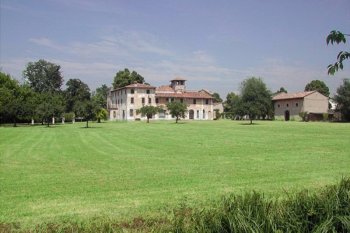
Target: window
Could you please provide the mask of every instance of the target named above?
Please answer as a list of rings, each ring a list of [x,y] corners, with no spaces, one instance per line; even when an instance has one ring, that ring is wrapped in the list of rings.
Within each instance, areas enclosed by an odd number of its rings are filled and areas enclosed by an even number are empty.
[[[196,99],[193,99],[193,104],[196,104]]]
[[[157,105],[159,103],[159,99],[157,98],[155,100]]]
[[[134,104],[134,99],[135,98],[131,97],[130,102],[132,104]]]
[[[125,88],[125,92],[124,90],[125,94],[125,96],[127,92]]]
[[[289,107],[289,104],[285,105],[288,107]]]
[[[142,98],[142,104],[145,104],[145,98]]]
[[[298,107],[298,103],[296,103],[296,107]]]
[[[171,98],[171,102],[174,102],[174,98]]]
[[[152,100],[151,102],[151,98],[148,98],[148,103],[151,104]]]
[[[166,98],[166,102],[169,102],[169,98]]]
[[[131,94],[134,94],[134,89],[131,89]]]
[[[280,108],[280,104],[278,104],[277,107]]]
[[[113,111],[113,118],[116,118],[116,111]]]
[[[197,119],[199,119],[199,110],[197,110]]]
[[[121,105],[123,102],[121,98],[120,103]]]
[[[180,102],[183,103],[183,99],[181,97]]]
[[[206,100],[206,105],[210,104],[209,103],[209,100],[207,98]]]
[[[205,110],[203,110],[203,119],[205,119]]]
[[[133,117],[134,114],[133,109],[130,109],[129,115],[131,116],[129,117]]]
[[[147,90],[146,93],[149,94],[150,94],[150,90]]]

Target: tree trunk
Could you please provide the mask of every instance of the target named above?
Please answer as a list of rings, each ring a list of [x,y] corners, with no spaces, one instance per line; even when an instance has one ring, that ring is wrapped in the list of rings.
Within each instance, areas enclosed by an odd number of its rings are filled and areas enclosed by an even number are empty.
[[[86,128],[89,128],[88,123],[88,119],[86,122]]]
[[[17,127],[16,116],[14,119],[14,123],[13,127]]]
[[[149,123],[149,117],[147,117],[147,123]]]
[[[98,120],[98,123],[101,123],[101,118],[96,119]]]
[[[47,127],[50,127],[50,118],[48,118],[47,121]]]
[[[178,117],[176,117],[176,123],[178,123]]]
[[[252,124],[252,118],[250,118],[250,124]]]

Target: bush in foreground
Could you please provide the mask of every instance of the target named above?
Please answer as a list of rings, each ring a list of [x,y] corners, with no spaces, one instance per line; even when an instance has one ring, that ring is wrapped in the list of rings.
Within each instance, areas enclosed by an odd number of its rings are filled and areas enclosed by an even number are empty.
[[[45,223],[37,226],[33,229],[27,231],[21,230],[18,224],[0,224],[0,232],[10,232],[14,231],[19,232],[280,232],[350,232],[350,178],[343,178],[339,184],[324,187],[316,192],[312,192],[305,190],[293,195],[289,195],[285,198],[281,200],[273,200],[265,198],[262,194],[255,192],[247,193],[243,195],[232,195],[224,197],[216,203],[205,208],[198,208],[194,209],[182,204],[180,208],[174,210],[172,215],[157,219],[152,219],[136,218],[129,222],[119,222],[115,220],[106,218],[92,219],[90,221],[80,222]]]

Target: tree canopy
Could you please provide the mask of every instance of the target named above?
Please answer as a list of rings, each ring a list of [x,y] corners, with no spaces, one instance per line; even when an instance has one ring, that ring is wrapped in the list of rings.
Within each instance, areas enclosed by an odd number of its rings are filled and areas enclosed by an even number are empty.
[[[181,118],[185,118],[185,116],[187,112],[187,105],[184,103],[179,102],[175,101],[174,102],[170,102],[166,105],[171,115],[171,116],[176,118],[176,123],[178,123],[178,120]]]
[[[79,79],[69,79],[66,84],[67,87],[65,91],[64,90],[66,101],[66,112],[70,112],[73,111],[74,106],[76,102],[83,102],[90,99],[90,89],[87,84],[86,84],[82,81]]]
[[[343,68],[343,61],[349,59],[350,59],[350,52],[348,51],[340,51],[337,56],[337,61],[333,64],[328,65],[328,74],[330,75],[334,75],[339,69],[342,70]],[[346,36],[350,36],[350,34],[345,34],[339,31],[334,30],[330,32],[326,39],[327,45],[330,43],[333,45],[335,43],[337,44],[342,43],[346,44]]]
[[[160,108],[155,106],[147,105],[137,110],[137,114],[141,113],[141,114],[146,116],[147,118],[147,123],[149,123],[149,119],[153,117],[153,115],[157,114],[160,110]]]
[[[36,62],[29,62],[26,68],[23,72],[24,79],[35,92],[55,92],[60,91],[63,83],[63,77],[60,70],[60,66],[50,62],[46,61],[42,59]]]
[[[223,101],[219,94],[215,92],[216,93],[213,93],[212,97],[214,98],[214,102],[221,103]]]
[[[243,81],[241,85],[241,94],[239,100],[236,104],[236,106],[234,110],[236,114],[241,116],[248,115],[252,125],[252,120],[256,118],[256,117],[260,117],[264,118],[267,116],[271,116],[273,112],[272,101],[270,92],[267,88],[265,83],[263,82],[261,78],[252,77]]]
[[[328,86],[322,81],[320,80],[313,80],[305,86],[305,91],[317,91],[325,96],[329,97],[330,93]]]
[[[345,79],[344,78],[343,83],[337,90],[336,94],[334,98],[337,103],[337,107],[340,111],[342,114],[342,116],[343,120],[348,121],[350,121],[350,81],[349,79]]]
[[[129,69],[125,68],[124,70],[121,70],[117,72],[114,78],[113,84],[113,88],[115,89],[119,88],[135,83],[144,83],[145,81],[143,77],[135,71],[130,72]]]
[[[92,97],[97,104],[101,107],[105,109],[107,108],[107,98],[109,90],[108,86],[104,84],[100,87],[96,88],[95,92],[92,93]]]
[[[280,89],[276,91],[275,95],[276,94],[283,93],[288,93],[286,89],[284,87],[280,87]]]

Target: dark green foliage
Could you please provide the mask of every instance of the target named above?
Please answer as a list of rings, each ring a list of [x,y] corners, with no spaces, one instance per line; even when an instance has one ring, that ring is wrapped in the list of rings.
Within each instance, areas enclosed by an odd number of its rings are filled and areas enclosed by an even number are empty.
[[[284,93],[288,93],[286,89],[283,87],[279,87],[281,88],[277,91],[276,92],[275,94]]]
[[[53,117],[56,117],[61,115],[64,111],[64,99],[62,95],[58,94],[41,93],[40,98],[40,105],[39,103],[36,109],[36,113],[39,118],[46,121],[48,127],[49,127]]]
[[[347,59],[350,59],[350,52],[346,51],[340,51],[337,56],[337,61],[333,64],[328,65],[328,74],[333,75],[340,69],[341,71],[343,68],[343,61]],[[335,44],[344,43],[345,45],[346,41],[346,36],[349,36],[349,34],[345,34],[339,31],[334,30],[330,32],[326,39],[327,45],[330,43],[332,44],[337,43]]]
[[[92,95],[93,100],[102,108],[106,109],[107,107],[107,99],[109,88],[108,89],[107,85],[104,84],[100,87],[96,88],[96,90]]]
[[[350,179],[342,179],[340,184],[326,187],[322,190],[315,193],[305,190],[294,195],[290,195],[285,199],[279,201],[275,200],[269,200],[262,195],[255,192],[242,195],[232,195],[224,198],[215,205],[204,209],[188,209],[181,207],[179,211],[175,211],[173,225],[168,230],[172,232],[350,232]]]
[[[217,120],[221,118],[221,114],[219,110],[220,109],[214,109],[215,115],[215,116],[214,120]]]
[[[343,120],[348,121],[350,121],[350,81],[349,79],[345,79],[344,78],[343,83],[337,90],[337,92],[334,98],[334,99],[337,103],[337,107],[340,111],[342,115]]]
[[[187,105],[184,103],[179,102],[175,101],[174,102],[170,102],[166,105],[171,115],[171,116],[176,118],[176,123],[178,123],[178,120],[181,118],[185,118],[185,116],[187,112]]]
[[[89,100],[87,100],[83,102],[77,102],[74,108],[77,117],[83,117],[86,121],[86,128],[89,128],[88,122],[96,118],[96,114],[99,110],[100,109],[98,105],[93,101]]]
[[[235,118],[235,114],[237,105],[240,99],[239,96],[232,92],[230,93],[228,93],[226,97],[226,101],[224,103],[224,110],[226,117],[233,119]]]
[[[309,116],[308,112],[300,112],[299,115],[301,117],[302,121],[306,122],[309,121]]]
[[[42,59],[36,62],[29,62],[26,68],[23,72],[23,77],[24,75],[25,80],[29,85],[35,92],[53,92],[60,91],[63,83],[63,78],[60,70],[60,66],[46,61]]]
[[[70,112],[68,113],[64,113],[63,116],[65,118],[65,122],[71,122],[74,120],[72,119],[76,117],[75,116],[74,112]]]
[[[328,86],[322,81],[318,80],[313,80],[305,86],[305,91],[317,91],[327,97],[329,97],[330,93]]]
[[[124,70],[120,70],[115,76],[114,78],[113,85],[114,89],[119,88],[135,83],[144,83],[145,81],[143,77],[135,71],[130,72],[126,67]]]
[[[214,99],[214,103],[215,102],[221,103],[223,101],[219,94],[217,93],[213,93],[213,95],[212,95]]]
[[[73,108],[76,102],[83,102],[90,99],[90,90],[87,84],[86,84],[79,79],[69,79],[66,84],[67,88],[64,92],[65,93],[66,105],[66,112],[70,112],[73,111]]]
[[[158,113],[161,109],[161,108],[154,106],[143,106],[143,107],[137,110],[137,114],[141,113],[142,115],[146,115],[147,119],[147,123],[149,123],[149,119],[153,117],[152,116]]]
[[[272,103],[271,94],[264,83],[261,78],[252,77],[243,81],[241,85],[241,94],[233,109],[236,115],[243,116],[248,115],[252,125],[252,120],[256,118],[260,118],[260,117],[264,119],[273,115],[273,107]]]

